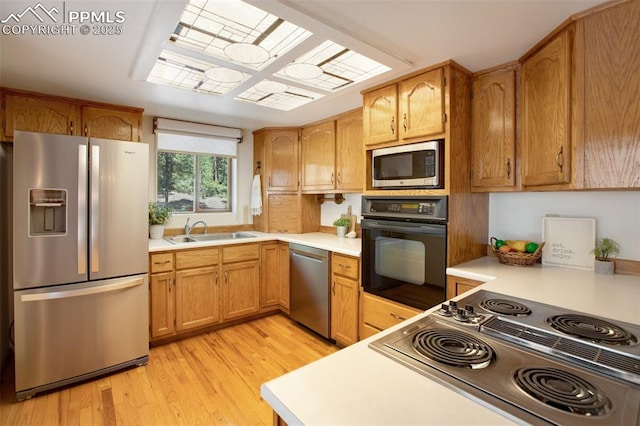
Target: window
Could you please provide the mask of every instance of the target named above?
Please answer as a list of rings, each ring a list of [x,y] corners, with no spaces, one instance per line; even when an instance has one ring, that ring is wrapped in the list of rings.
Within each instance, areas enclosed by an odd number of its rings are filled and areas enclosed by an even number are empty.
[[[195,213],[232,212],[233,192],[235,186],[236,172],[237,140],[206,135],[162,130],[156,129],[157,151],[157,202],[171,206],[176,213]]]

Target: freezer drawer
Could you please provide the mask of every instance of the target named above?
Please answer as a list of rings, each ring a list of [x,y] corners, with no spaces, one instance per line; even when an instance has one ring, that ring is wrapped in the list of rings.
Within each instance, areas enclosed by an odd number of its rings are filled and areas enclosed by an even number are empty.
[[[146,273],[132,277],[14,292],[15,314],[15,348],[16,392],[19,400],[29,397],[38,392],[88,378],[130,365],[147,363],[148,357],[148,281]]]

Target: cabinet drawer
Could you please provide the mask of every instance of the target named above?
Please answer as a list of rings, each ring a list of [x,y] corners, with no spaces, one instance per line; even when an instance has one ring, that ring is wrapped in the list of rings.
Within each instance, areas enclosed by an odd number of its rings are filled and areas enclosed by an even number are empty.
[[[352,257],[334,253],[332,259],[332,271],[333,273],[357,280],[359,279],[359,259]]]
[[[402,305],[364,293],[363,296],[363,322],[375,328],[382,330],[386,329],[416,315],[422,312],[422,311],[406,306]]]
[[[255,260],[260,258],[260,244],[250,244],[248,245],[236,245],[222,248],[222,259],[223,263],[229,263],[241,261],[251,260]]]
[[[219,262],[219,248],[207,248],[209,249],[189,250],[176,252],[176,269],[182,269],[217,265]]]
[[[173,253],[163,253],[159,254],[150,254],[150,273],[156,273],[172,271],[174,267]]]

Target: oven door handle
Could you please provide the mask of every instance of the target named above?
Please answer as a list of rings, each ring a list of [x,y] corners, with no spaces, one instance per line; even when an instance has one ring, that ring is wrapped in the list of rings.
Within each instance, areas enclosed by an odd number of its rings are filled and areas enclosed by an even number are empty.
[[[371,222],[367,221],[366,224],[361,224],[362,229],[373,229],[385,231],[393,231],[409,233],[432,234],[441,235],[446,236],[446,225],[414,224],[403,224],[402,226],[385,224],[381,224],[378,222]]]

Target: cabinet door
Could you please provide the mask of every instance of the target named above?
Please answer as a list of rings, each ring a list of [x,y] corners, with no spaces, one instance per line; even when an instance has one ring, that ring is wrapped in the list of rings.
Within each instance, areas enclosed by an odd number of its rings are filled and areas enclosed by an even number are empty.
[[[474,288],[485,283],[482,281],[476,280],[460,277],[449,275],[447,275],[446,292],[446,296],[448,300]]]
[[[272,243],[263,244],[261,248],[260,292],[260,309],[278,305],[279,293],[280,280],[281,282],[279,255],[279,244],[276,242]]]
[[[473,83],[472,146],[472,155],[473,167],[472,186],[478,188],[513,187],[515,180],[515,148],[516,144],[515,109],[516,101],[515,82],[516,74],[515,69],[511,68],[500,71],[483,75],[474,79]]]
[[[289,248],[288,243],[280,242],[278,245],[279,258],[278,256],[280,277],[278,285],[278,303],[283,310],[289,313],[290,305],[290,287]]]
[[[400,99],[399,129],[401,138],[406,139],[420,137],[444,132],[444,108],[443,83],[444,73],[443,68],[438,68],[399,83]]]
[[[365,145],[370,145],[394,141],[398,140],[397,99],[397,85],[394,84],[363,94],[363,101],[364,141]]]
[[[335,172],[336,141],[335,136],[335,121],[331,121],[303,128],[301,132],[300,154],[301,160],[302,191],[314,191],[331,190],[335,188],[336,179]]]
[[[251,261],[232,264],[223,265],[222,306],[222,320],[228,320],[243,317],[258,312],[260,308],[259,297],[260,275],[259,277],[260,261]]]
[[[140,140],[142,113],[132,111],[90,106],[86,106],[82,108],[83,135],[91,137],[139,142]]]
[[[176,330],[181,331],[199,327],[216,323],[220,318],[219,314],[218,279],[218,268],[212,267],[206,267],[204,268],[190,269],[176,272],[176,288],[175,292],[176,300]]]
[[[268,232],[277,233],[299,233],[300,229],[299,220],[300,212],[298,196],[294,194],[277,194],[268,196],[268,207],[269,211],[268,226]]]
[[[358,282],[335,274],[332,276],[331,303],[331,337],[340,345],[346,346],[358,342],[358,297],[359,287]]]
[[[585,127],[584,131],[585,143],[585,189],[629,188],[640,189],[640,24],[640,2],[635,1],[623,3],[589,15],[584,19],[585,37]]]
[[[285,130],[279,131],[270,131],[266,141],[265,148],[266,175],[267,179],[266,186],[268,191],[297,191],[299,179],[299,168],[298,131]]]
[[[10,94],[3,94],[2,102],[4,111],[2,141],[13,141],[14,130],[21,130],[37,132],[73,135],[79,134],[80,122],[80,107],[76,104],[44,97]]]
[[[522,64],[522,82],[523,104],[522,121],[523,139],[522,168],[522,183],[526,186],[561,184],[570,182],[571,158],[570,98],[571,48],[570,33],[568,29],[560,34]]]
[[[355,191],[362,192],[364,187],[365,163],[363,140],[363,112],[359,110],[337,119],[336,124],[336,189],[344,191]]]
[[[150,295],[149,299],[150,303],[150,336],[151,340],[175,334],[175,318],[174,309],[175,305],[174,288],[174,276],[173,272],[152,274],[150,281]]]

